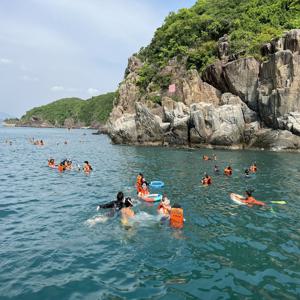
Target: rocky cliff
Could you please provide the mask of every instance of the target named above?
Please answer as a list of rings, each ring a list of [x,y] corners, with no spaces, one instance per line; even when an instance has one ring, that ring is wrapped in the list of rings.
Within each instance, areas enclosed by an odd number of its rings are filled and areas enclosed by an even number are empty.
[[[137,144],[207,146],[220,146],[245,148],[252,147],[279,150],[300,149],[300,30],[295,29],[285,33],[282,37],[273,40],[263,46],[261,51],[264,58],[262,62],[252,57],[228,56],[227,48],[231,45],[226,36],[220,39],[217,49],[219,59],[200,74],[196,69],[188,69],[185,58],[175,58],[169,61],[168,65],[158,71],[158,77],[169,79],[168,85],[158,85],[154,82],[150,82],[144,90],[140,87],[140,71],[144,64],[138,57],[132,56],[129,60],[124,80],[119,87],[118,96],[108,122],[109,134],[114,143],[127,144]],[[173,91],[168,89],[169,84],[173,84]]]

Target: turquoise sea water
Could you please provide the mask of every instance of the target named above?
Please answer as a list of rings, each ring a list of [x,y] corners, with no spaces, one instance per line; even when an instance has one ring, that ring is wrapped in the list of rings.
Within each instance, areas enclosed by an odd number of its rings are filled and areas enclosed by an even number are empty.
[[[181,150],[176,149],[118,146],[111,145],[107,136],[93,136],[90,131],[80,130],[9,128],[0,128],[0,223],[0,299],[175,299],[300,299],[300,191],[299,187],[300,171],[299,154],[246,151]],[[162,180],[166,183],[163,191],[167,193],[172,203],[177,202],[183,206],[186,220],[183,230],[170,229],[168,224],[161,224],[157,218],[155,206],[135,201],[136,221],[131,229],[123,228],[118,217],[107,218],[95,210],[98,203],[112,200],[120,189],[135,199],[134,185],[136,174],[142,171],[148,180]],[[61,174],[47,167],[47,160],[50,156],[58,160],[69,158],[79,164],[88,159],[95,169],[90,176],[74,171]],[[286,205],[271,204],[266,208],[238,206],[229,199],[229,192],[243,193],[246,188],[254,188],[256,198],[269,203],[273,200],[286,200]],[[206,162],[201,159],[204,153],[218,155],[217,163],[222,169],[229,162],[233,165],[234,177],[214,176],[212,170],[215,162]],[[257,162],[259,171],[255,178],[247,179],[240,176],[243,171],[253,161]],[[206,188],[200,186],[199,182],[205,171],[213,175],[213,185]],[[31,145],[28,141],[29,137],[43,138],[47,145],[42,148]],[[4,142],[8,137],[12,142],[12,146]]]

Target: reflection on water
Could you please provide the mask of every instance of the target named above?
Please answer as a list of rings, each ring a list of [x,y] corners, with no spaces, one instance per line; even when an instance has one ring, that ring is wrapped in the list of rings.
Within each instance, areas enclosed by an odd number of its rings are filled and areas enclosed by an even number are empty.
[[[0,164],[2,168],[0,175],[0,244],[0,299],[222,299],[298,299],[300,292],[300,232],[298,224],[300,208],[299,193],[300,165],[299,154],[246,151],[181,150],[177,149],[118,146],[112,146],[106,136],[92,136],[89,131],[49,129],[0,128]],[[134,185],[137,172],[143,172],[148,180],[164,180],[165,186],[162,192],[166,192],[172,203],[177,202],[183,206],[186,222],[182,230],[169,229],[168,222],[161,222],[156,213],[156,205],[137,201]],[[127,226],[122,226],[119,216],[95,211],[98,204],[113,200],[119,190],[135,199],[136,218]],[[58,161],[69,158],[81,166],[84,160],[89,160],[95,170],[89,175],[74,171],[61,174],[47,167],[47,161],[51,156]],[[255,189],[254,196],[270,205],[265,208],[240,206],[231,201],[228,195],[231,191],[241,194],[248,188]],[[213,167],[217,163],[221,170],[230,163],[234,170],[232,178],[213,174]],[[255,160],[260,171],[254,178],[246,179],[240,175]],[[205,188],[200,185],[200,179],[206,171],[213,176],[213,185]],[[33,137],[46,141],[45,147],[36,147],[28,143],[28,138]],[[217,162],[201,160],[203,153],[218,155]],[[278,200],[288,201],[286,205],[270,204]],[[3,142],[8,138],[12,141],[12,146]]]

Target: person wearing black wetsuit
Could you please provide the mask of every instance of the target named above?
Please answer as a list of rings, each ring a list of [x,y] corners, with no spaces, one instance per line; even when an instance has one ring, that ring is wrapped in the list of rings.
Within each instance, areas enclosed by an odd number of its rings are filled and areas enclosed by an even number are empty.
[[[118,192],[117,196],[117,200],[112,201],[108,203],[98,205],[97,208],[97,210],[102,209],[114,209],[118,211],[122,209],[124,207],[125,199],[124,201],[124,196],[123,192]]]

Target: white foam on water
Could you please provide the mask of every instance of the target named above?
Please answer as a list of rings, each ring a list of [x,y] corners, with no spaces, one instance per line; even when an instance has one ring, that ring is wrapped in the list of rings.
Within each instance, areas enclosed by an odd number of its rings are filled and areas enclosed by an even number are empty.
[[[90,227],[92,227],[99,223],[106,223],[109,218],[108,216],[101,215],[97,215],[91,218],[86,221],[85,220],[85,224],[89,226]]]

